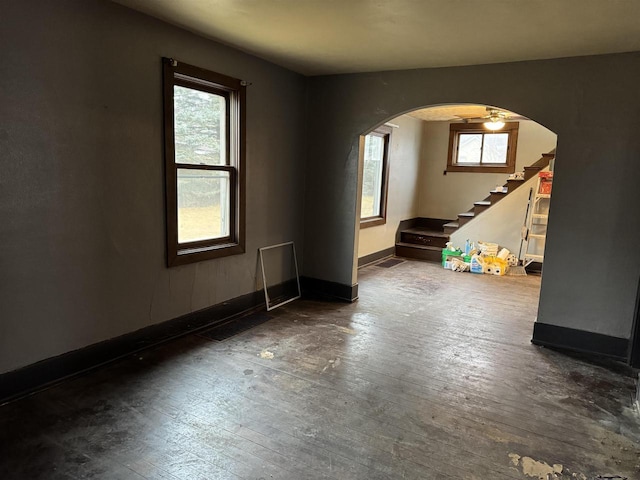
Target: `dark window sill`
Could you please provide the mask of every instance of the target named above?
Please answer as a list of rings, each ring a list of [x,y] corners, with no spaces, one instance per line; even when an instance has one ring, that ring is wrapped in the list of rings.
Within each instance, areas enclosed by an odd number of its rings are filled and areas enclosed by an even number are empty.
[[[367,228],[386,224],[386,218],[382,217],[373,217],[369,218],[361,219],[360,224],[360,228]]]
[[[244,245],[236,243],[228,243],[203,247],[179,249],[175,255],[171,255],[167,262],[169,267],[188,264],[218,258],[245,253]]]

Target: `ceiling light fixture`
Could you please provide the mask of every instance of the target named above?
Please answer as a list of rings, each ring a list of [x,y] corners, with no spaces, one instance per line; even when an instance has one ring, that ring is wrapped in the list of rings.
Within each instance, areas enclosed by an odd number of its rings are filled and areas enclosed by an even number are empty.
[[[505,114],[494,109],[488,109],[489,111],[488,121],[484,122],[484,127],[490,130],[495,131],[502,129],[505,125]]]
[[[485,128],[494,131],[502,129],[505,125],[505,122],[501,120],[497,119],[496,120],[492,120],[485,122],[484,123]]]

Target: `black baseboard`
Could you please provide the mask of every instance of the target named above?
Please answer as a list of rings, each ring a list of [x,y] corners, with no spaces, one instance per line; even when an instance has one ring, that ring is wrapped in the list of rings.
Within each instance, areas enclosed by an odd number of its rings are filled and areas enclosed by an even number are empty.
[[[560,349],[570,350],[577,352],[597,355],[624,361],[628,361],[628,354],[629,342],[627,339],[574,329],[536,322],[534,328],[532,343],[538,345]]]
[[[393,246],[388,248],[362,257],[358,259],[358,266],[359,268],[377,261],[387,257],[395,255],[395,246]]]
[[[264,292],[260,290],[230,300],[214,306],[132,332],[54,357],[49,358],[13,371],[0,375],[0,404],[10,401],[42,389],[62,380],[168,340],[222,323],[251,311],[264,308]]]
[[[303,277],[300,278],[303,296],[307,298],[313,298],[317,297],[350,302],[356,301],[358,297],[358,284],[352,285],[352,286],[310,277]]]
[[[298,297],[301,292],[299,292],[297,279],[293,278],[284,282],[268,287],[267,289],[269,297],[269,306],[271,307],[292,299]]]
[[[253,311],[265,308],[264,290],[260,290],[224,302],[214,306],[107,340],[56,356],[38,362],[0,375],[0,404],[22,397],[89,370],[150,347],[181,336],[212,327]],[[358,285],[350,286],[306,277],[302,277],[303,292],[308,296],[318,296],[331,299],[352,302],[357,299]],[[289,287],[275,285],[276,290],[291,291]]]

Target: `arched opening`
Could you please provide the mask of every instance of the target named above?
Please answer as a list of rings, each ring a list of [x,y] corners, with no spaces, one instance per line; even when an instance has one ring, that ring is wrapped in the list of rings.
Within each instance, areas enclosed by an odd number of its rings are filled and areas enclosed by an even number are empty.
[[[423,107],[465,100],[502,107],[534,119],[557,133],[559,161],[554,172],[553,205],[545,251],[544,274],[537,317],[532,340],[537,344],[571,349],[626,359],[636,303],[638,279],[637,268],[616,268],[619,249],[599,247],[633,244],[638,232],[638,223],[629,212],[629,205],[637,204],[638,189],[634,187],[638,164],[636,156],[638,139],[633,130],[627,91],[636,92],[628,76],[621,75],[612,80],[611,71],[624,71],[628,57],[615,58],[510,65],[416,70],[311,79],[309,86],[309,131],[324,132],[308,138],[307,185],[305,199],[305,253],[303,270],[306,277],[323,282],[336,298],[354,300],[365,295],[359,285],[355,245],[358,241],[358,153],[360,136],[404,113]],[[619,93],[602,97],[601,91]]]
[[[557,135],[542,125],[520,114],[495,106],[472,104],[448,104],[416,109],[395,117],[361,135],[358,166],[358,198],[355,251],[359,269],[369,265],[397,265],[399,261],[429,261],[435,264],[444,263],[443,251],[448,243],[463,254],[458,258],[452,252],[450,264],[462,269],[470,267],[473,250],[496,248],[501,258],[495,261],[499,273],[504,273],[504,260],[512,266],[501,282],[513,281],[517,276],[541,275],[549,214],[552,172],[554,167]],[[540,278],[529,281],[536,294],[526,296],[537,308],[540,286]],[[492,260],[481,255],[479,259],[485,266],[474,264],[474,270],[495,271],[487,262]],[[397,261],[384,261],[393,256]]]

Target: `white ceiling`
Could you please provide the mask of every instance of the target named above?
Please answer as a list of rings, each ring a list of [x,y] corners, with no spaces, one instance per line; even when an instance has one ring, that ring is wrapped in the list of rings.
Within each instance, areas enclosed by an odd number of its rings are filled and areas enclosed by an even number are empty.
[[[480,64],[633,51],[640,51],[640,0],[251,0],[113,0],[119,3],[266,59],[300,73],[311,75]]]

